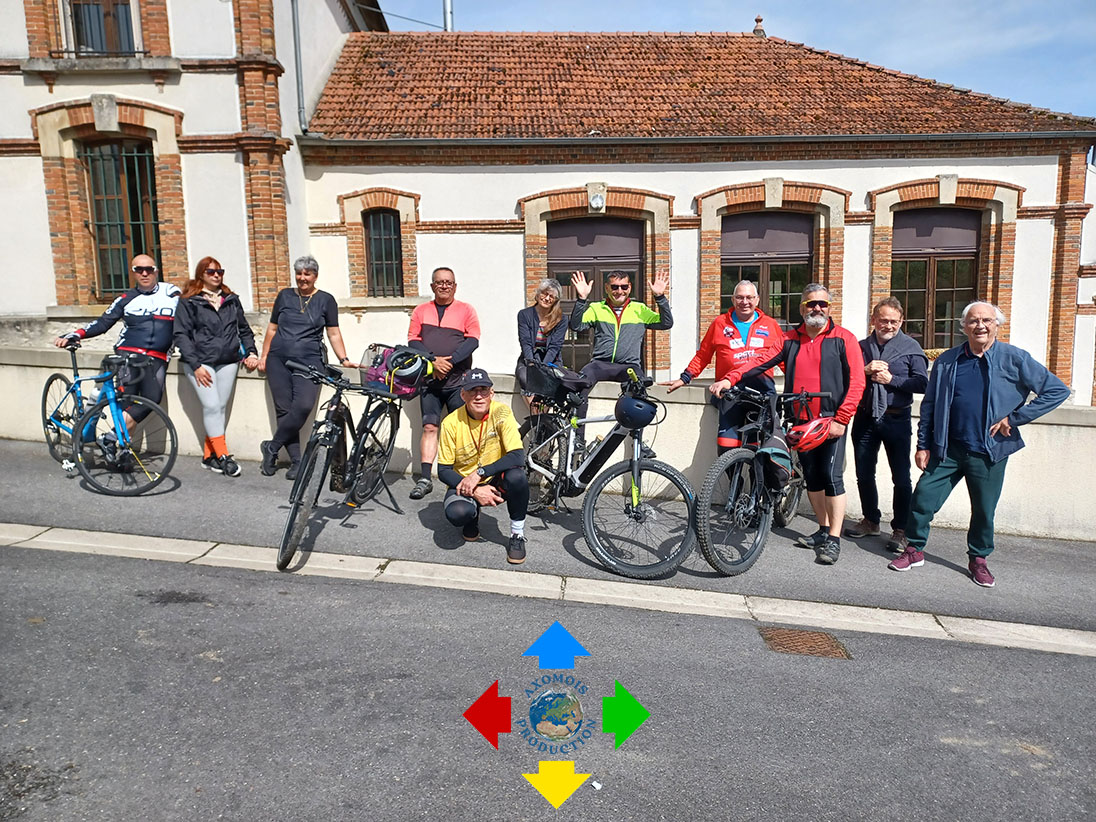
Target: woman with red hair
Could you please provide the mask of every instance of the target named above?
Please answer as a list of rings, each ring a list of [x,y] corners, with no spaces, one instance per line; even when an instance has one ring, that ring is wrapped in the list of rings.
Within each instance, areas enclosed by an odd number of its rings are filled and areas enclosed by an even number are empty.
[[[231,397],[240,361],[251,371],[259,364],[254,337],[239,299],[224,283],[224,269],[216,258],[205,256],[195,267],[194,278],[187,283],[181,295],[175,320],[174,343],[179,350],[185,376],[194,388],[202,406],[205,435],[203,465],[216,473],[231,477],[240,476],[241,469],[228,451],[225,439],[226,407]]]

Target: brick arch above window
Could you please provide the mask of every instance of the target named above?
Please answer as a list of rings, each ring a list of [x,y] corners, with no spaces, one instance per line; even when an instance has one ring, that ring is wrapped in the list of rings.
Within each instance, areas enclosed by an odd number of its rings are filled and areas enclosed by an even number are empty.
[[[403,296],[418,296],[417,235],[420,195],[395,189],[378,187],[358,190],[337,196],[338,206],[346,237],[350,292],[352,297],[365,297],[369,295],[368,265],[363,214],[374,209],[387,209],[399,213],[403,285]]]
[[[181,133],[183,112],[134,99],[95,94],[87,98],[60,102],[30,110],[32,129],[40,147],[47,194],[57,304],[62,305],[89,305],[100,301],[95,284],[95,240],[89,228],[91,219],[85,171],[77,157],[77,143],[87,141],[104,141],[134,138],[148,140],[152,145],[161,261],[163,279],[179,283],[189,278],[181,165],[177,139]]]
[[[644,249],[645,264],[649,277],[659,272],[670,273],[670,218],[673,212],[674,196],[648,190],[591,183],[586,186],[538,192],[519,199],[518,203],[525,227],[524,245],[526,305],[532,304],[537,284],[548,276],[547,226],[549,222],[566,218],[607,216],[642,220],[645,224]],[[647,336],[648,368],[669,369],[669,341],[667,335],[652,332]],[[591,210],[590,200],[593,193],[602,193],[605,198],[604,209]]]
[[[786,180],[774,177],[710,190],[696,196],[697,211],[700,216],[700,265],[699,330],[701,334],[720,313],[720,290],[722,218],[726,215],[754,211],[792,211],[817,215],[813,240],[812,277],[830,289],[834,299],[832,313],[836,322],[841,318],[841,289],[843,273],[845,215],[848,211],[851,192],[822,184]]]
[[[1015,256],[1016,219],[1026,189],[1022,186],[1002,181],[958,177],[954,175],[940,175],[936,177],[907,181],[869,192],[869,206],[873,214],[871,298],[870,307],[890,294],[893,244],[893,216],[895,212],[923,208],[964,208],[980,212],[982,217],[978,258],[977,297],[995,303],[1008,316],[1011,312]],[[1000,330],[1001,340],[1008,341],[1008,325]]]

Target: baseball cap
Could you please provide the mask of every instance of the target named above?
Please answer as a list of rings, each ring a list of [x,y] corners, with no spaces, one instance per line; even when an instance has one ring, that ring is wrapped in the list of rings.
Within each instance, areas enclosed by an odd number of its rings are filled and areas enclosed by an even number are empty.
[[[470,389],[476,387],[493,387],[493,383],[486,371],[474,368],[468,371],[465,375],[461,384],[461,389]]]

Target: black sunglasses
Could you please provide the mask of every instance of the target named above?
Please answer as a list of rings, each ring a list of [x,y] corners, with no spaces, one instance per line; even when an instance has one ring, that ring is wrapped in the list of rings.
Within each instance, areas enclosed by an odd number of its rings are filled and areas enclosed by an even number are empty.
[[[803,301],[802,305],[803,305],[809,308],[824,308],[829,306],[830,302],[826,300],[812,300],[810,301]]]
[[[156,273],[157,269],[155,266],[133,266],[131,270],[135,273],[153,274]]]
[[[607,287],[614,291],[626,291],[631,288],[631,284],[611,284]]]
[[[222,268],[209,268],[205,269],[205,274],[214,274],[223,276],[226,271]]]

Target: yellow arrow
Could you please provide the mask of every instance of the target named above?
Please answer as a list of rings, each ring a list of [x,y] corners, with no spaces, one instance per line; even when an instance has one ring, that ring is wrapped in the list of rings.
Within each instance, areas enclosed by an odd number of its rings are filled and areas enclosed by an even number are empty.
[[[539,761],[539,774],[522,774],[541,794],[547,801],[557,809],[589,778],[591,774],[577,774],[574,769],[575,765],[574,761]]]

